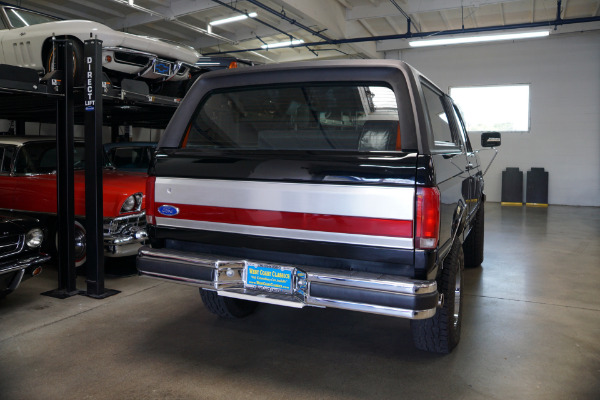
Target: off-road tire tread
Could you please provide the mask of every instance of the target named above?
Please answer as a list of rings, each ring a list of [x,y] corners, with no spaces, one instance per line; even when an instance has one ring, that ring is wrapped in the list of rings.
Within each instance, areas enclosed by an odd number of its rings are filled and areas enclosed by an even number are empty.
[[[444,265],[441,276],[438,280],[438,291],[443,293],[445,299],[444,306],[438,309],[435,316],[431,318],[422,320],[411,320],[411,328],[414,344],[417,349],[442,354],[448,354],[459,343],[462,315],[462,300],[458,326],[455,332],[452,320],[453,316],[455,275],[458,261],[459,266],[464,262],[464,258],[462,248],[459,243],[455,243],[444,261]],[[461,283],[461,296],[463,288]]]
[[[484,259],[484,203],[481,202],[476,214],[471,231],[465,241],[463,245],[465,268],[476,268],[480,266]]]

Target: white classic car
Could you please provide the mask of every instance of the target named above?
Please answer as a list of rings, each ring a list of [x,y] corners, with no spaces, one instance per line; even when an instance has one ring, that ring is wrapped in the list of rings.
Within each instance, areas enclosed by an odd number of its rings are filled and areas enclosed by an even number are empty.
[[[112,82],[118,84],[122,78],[142,79],[148,82],[155,93],[159,92],[165,82],[171,82],[183,85],[197,73],[198,69],[193,65],[201,55],[190,47],[156,38],[142,36],[116,31],[100,23],[86,20],[63,20],[41,13],[12,6],[0,4],[0,63],[32,68],[44,74],[54,68],[52,37],[73,39],[74,45],[74,71],[75,85],[81,85],[84,79],[83,62],[83,41],[95,36],[103,42],[102,60],[104,69]]]

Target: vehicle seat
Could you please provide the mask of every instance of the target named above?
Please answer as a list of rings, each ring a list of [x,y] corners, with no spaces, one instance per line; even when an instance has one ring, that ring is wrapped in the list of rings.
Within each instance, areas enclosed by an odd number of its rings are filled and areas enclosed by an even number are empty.
[[[391,151],[395,150],[400,146],[396,142],[398,135],[398,131],[399,125],[398,121],[392,120],[371,120],[364,123],[359,140],[359,151]]]

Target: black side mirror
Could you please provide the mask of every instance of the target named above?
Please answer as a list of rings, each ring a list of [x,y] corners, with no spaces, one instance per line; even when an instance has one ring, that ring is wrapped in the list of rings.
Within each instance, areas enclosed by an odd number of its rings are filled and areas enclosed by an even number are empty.
[[[497,147],[501,145],[501,134],[498,132],[485,132],[481,134],[481,146],[484,147]]]

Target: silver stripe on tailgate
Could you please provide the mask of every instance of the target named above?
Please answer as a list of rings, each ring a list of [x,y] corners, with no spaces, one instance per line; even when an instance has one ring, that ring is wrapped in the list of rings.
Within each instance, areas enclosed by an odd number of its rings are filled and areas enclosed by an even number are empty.
[[[413,220],[414,187],[386,187],[376,186],[270,182],[237,181],[179,178],[157,178],[155,186],[155,199],[156,203],[181,204],[289,212],[405,220]]]

